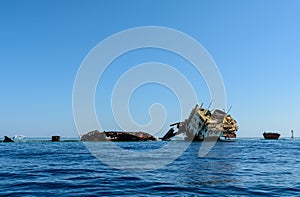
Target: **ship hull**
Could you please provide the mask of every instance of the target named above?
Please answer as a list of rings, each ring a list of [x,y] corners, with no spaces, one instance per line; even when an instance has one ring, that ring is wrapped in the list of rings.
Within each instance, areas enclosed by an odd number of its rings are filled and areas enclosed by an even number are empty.
[[[279,133],[267,133],[265,132],[263,133],[264,139],[277,139],[281,136],[280,135]]]

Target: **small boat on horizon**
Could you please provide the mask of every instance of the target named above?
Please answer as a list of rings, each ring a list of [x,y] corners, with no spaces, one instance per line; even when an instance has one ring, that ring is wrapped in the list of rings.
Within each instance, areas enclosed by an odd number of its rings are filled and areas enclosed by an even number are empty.
[[[22,141],[20,142],[25,141],[26,136],[22,135],[15,135],[15,137],[14,135],[12,139],[15,141]]]
[[[265,139],[278,139],[280,136],[280,134],[276,132],[264,132],[263,135]]]

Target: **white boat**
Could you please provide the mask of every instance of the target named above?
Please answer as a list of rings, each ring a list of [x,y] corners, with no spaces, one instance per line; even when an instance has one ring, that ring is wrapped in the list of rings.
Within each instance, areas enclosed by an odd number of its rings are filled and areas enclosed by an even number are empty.
[[[25,141],[25,138],[27,138],[23,135],[15,135],[15,137],[14,135],[12,139],[17,142],[18,141]]]
[[[219,139],[219,141],[230,142],[235,142],[236,140],[236,138],[230,138],[222,136],[220,136]]]

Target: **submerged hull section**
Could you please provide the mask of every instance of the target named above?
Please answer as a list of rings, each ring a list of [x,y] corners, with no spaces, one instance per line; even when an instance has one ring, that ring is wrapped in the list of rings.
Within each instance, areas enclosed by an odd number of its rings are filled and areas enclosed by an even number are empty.
[[[265,139],[277,139],[281,136],[280,135],[279,133],[271,132],[264,132],[263,135]]]

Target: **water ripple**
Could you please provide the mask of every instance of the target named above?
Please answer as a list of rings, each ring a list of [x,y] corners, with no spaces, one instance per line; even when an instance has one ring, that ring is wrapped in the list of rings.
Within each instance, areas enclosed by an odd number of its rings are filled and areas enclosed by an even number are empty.
[[[114,169],[102,163],[89,153],[83,144],[79,142],[51,143],[36,142],[28,143],[0,143],[0,160],[1,164],[0,173],[1,178],[0,185],[0,196],[38,196],[55,195],[72,196],[76,195],[115,196],[164,196],[168,195],[177,196],[219,195],[226,196],[252,196],[261,195],[276,196],[280,195],[295,196],[300,196],[300,150],[300,140],[280,140],[276,141],[254,140],[239,140],[231,143],[218,143],[206,157],[202,158],[198,157],[199,148],[201,143],[197,142],[193,143],[182,156],[163,168],[155,171],[139,172],[128,172]],[[163,146],[166,142],[128,143],[124,142],[117,145],[136,151],[144,150],[145,151]]]

